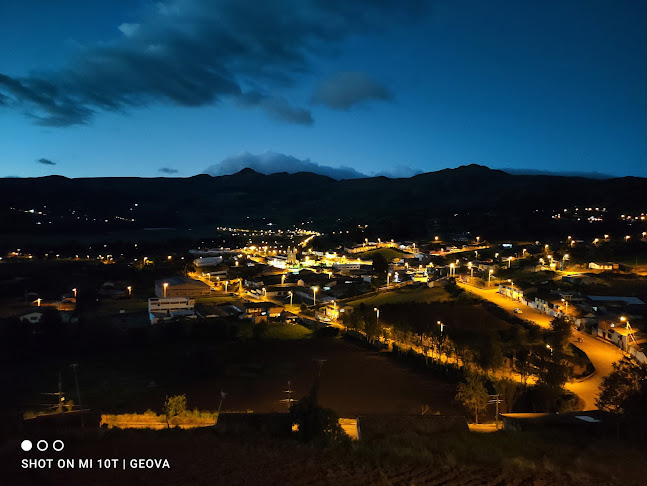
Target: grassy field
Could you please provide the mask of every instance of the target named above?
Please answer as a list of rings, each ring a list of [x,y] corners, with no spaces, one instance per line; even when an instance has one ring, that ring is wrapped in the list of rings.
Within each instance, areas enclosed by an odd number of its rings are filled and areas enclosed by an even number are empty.
[[[378,306],[388,304],[411,302],[424,302],[428,303],[435,302],[448,302],[453,299],[442,287],[420,287],[416,288],[410,287],[405,287],[394,290],[381,292],[376,295],[350,300],[345,303],[353,306],[363,303],[370,306]]]
[[[309,338],[312,334],[312,330],[298,324],[269,324],[265,331],[264,338],[267,339],[276,339],[291,340]]]
[[[356,254],[358,258],[369,260],[375,257],[375,255],[380,254],[388,261],[390,261],[396,258],[401,258],[405,255],[409,255],[409,254],[393,248],[381,248],[379,249],[371,250],[364,252],[358,253]]]
[[[201,304],[199,303],[208,304],[218,304],[231,303],[236,301],[237,299],[236,297],[227,295],[219,295],[221,296],[200,297],[196,299],[196,303]]]
[[[122,309],[126,313],[147,312],[148,308],[148,304],[146,300],[134,299],[121,299],[109,300],[107,299],[102,301],[99,307],[96,311],[96,316],[101,317],[114,315],[118,315]]]

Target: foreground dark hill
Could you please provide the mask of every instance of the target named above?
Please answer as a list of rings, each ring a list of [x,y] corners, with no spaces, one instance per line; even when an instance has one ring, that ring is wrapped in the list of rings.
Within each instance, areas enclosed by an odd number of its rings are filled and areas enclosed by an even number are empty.
[[[328,177],[310,173],[264,175],[247,168],[234,175],[216,177],[201,175],[188,178],[95,178],[73,179],[57,176],[30,179],[0,178],[0,214],[7,223],[2,226],[3,233],[87,228],[93,231],[101,229],[158,227],[193,228],[210,225],[262,226],[270,222],[283,228],[310,221],[307,226],[322,230],[345,229],[360,224],[386,231],[396,237],[426,235],[438,229],[480,231],[518,233],[560,231],[568,217],[562,210],[589,207],[606,208],[605,222],[594,225],[597,232],[617,226],[618,214],[647,210],[647,179],[629,177],[603,180],[543,175],[514,175],[476,165],[470,165],[427,173],[404,179],[391,179],[383,177],[337,181]],[[592,227],[574,218],[572,224],[586,229]],[[566,217],[560,222],[551,217],[559,212]],[[36,215],[24,212],[34,208]],[[38,216],[38,211],[48,214]]]

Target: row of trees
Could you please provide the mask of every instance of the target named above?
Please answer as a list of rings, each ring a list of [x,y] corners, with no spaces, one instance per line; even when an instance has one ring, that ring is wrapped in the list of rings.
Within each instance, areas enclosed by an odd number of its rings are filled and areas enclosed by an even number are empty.
[[[504,389],[510,410],[516,401],[521,400],[524,408],[540,411],[551,411],[566,410],[577,406],[576,398],[565,391],[564,385],[574,374],[578,358],[572,355],[569,340],[572,331],[569,323],[562,319],[554,319],[549,330],[543,331],[536,326],[523,327],[516,324],[497,332],[482,332],[471,330],[462,330],[462,326],[440,326],[431,314],[446,305],[445,313],[452,314],[458,305],[449,303],[443,304],[406,303],[380,306],[380,318],[374,308],[362,303],[341,319],[348,328],[365,333],[370,343],[378,339],[392,339],[399,348],[409,347],[422,352],[434,362],[460,369],[469,380],[460,398],[476,416],[481,409],[473,409],[473,403],[482,404],[487,382],[491,392],[502,393],[498,389]],[[502,371],[518,373],[521,383],[518,387],[513,380],[496,380]],[[528,383],[531,376],[536,376],[535,384],[529,388]],[[481,381],[483,386],[476,387]]]

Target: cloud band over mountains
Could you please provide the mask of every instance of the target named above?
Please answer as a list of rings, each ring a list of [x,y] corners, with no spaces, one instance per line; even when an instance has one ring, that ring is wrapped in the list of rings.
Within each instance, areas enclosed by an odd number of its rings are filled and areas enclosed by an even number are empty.
[[[0,108],[19,110],[39,124],[50,126],[67,126],[87,123],[100,111],[123,111],[152,103],[164,103],[190,107],[212,105],[224,100],[234,100],[239,106],[260,108],[274,118],[290,123],[309,125],[314,120],[308,108],[295,106],[283,92],[295,84],[300,76],[312,73],[312,59],[338,54],[340,44],[350,36],[372,33],[387,28],[396,16],[415,19],[423,1],[399,2],[395,0],[367,0],[350,2],[343,0],[283,0],[263,1],[224,0],[217,3],[209,0],[169,0],[149,4],[139,23],[123,23],[114,27],[120,36],[111,41],[81,47],[72,61],[58,71],[15,76],[0,73]],[[345,109],[361,101],[390,99],[386,89],[366,76],[356,72],[342,74],[325,82],[317,89],[312,101],[337,109]],[[351,86],[343,86],[343,81],[355,83]]]
[[[301,159],[285,154],[268,151],[258,155],[245,152],[238,155],[229,157],[208,167],[204,172],[210,175],[217,176],[234,174],[247,167],[263,174],[270,174],[284,172],[290,173],[305,172],[310,172],[330,177],[337,180],[371,177],[348,166],[333,167],[316,163],[307,158]],[[409,177],[423,172],[403,166],[399,166],[391,170],[372,174],[372,176],[403,177]]]

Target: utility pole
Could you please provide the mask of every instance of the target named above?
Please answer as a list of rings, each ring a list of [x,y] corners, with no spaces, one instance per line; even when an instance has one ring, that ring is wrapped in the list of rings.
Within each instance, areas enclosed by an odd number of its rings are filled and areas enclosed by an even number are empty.
[[[220,394],[221,396],[220,403],[219,401],[218,413],[218,417],[219,417],[221,410],[223,401],[227,394],[223,391],[221,390]]]
[[[495,417],[495,425],[497,431],[499,428],[498,422],[499,410],[499,403],[503,402],[499,399],[499,394],[494,394],[496,395],[489,395],[490,399],[487,403],[495,403],[496,408]]]
[[[62,413],[63,409],[64,398],[62,388],[62,373],[63,372],[59,371],[58,376],[58,394],[57,392],[58,400],[57,411],[58,413]]]
[[[328,359],[313,359],[313,362],[318,363],[318,378],[320,378],[323,365],[324,365],[327,360]]]
[[[81,401],[80,392],[77,373],[78,363],[74,363],[70,365],[72,367],[74,374],[77,397],[78,407],[81,408]]]
[[[287,397],[288,398],[280,400],[286,402],[287,410],[288,413],[290,411],[291,403],[297,400],[292,399],[291,381],[288,381],[288,389],[283,391],[285,392],[283,393],[287,393]]]

